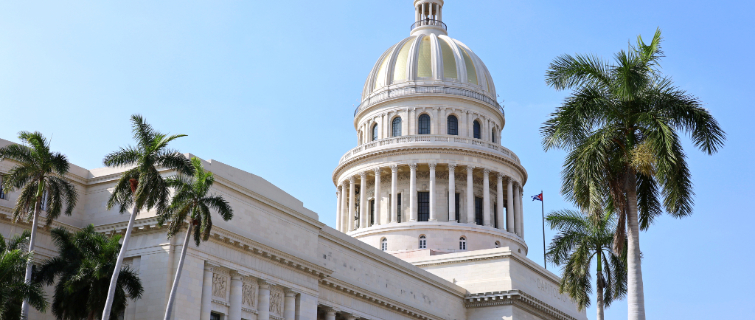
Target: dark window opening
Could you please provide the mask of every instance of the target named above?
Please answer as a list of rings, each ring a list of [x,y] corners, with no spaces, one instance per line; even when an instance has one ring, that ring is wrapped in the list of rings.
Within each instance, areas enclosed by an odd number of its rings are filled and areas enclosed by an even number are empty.
[[[430,204],[429,197],[429,192],[418,192],[418,221],[429,221],[430,210],[429,205]]]
[[[394,118],[392,122],[392,136],[394,137],[398,137],[402,135],[402,128],[401,130],[402,125],[402,121],[400,117],[396,117],[398,118]]]
[[[481,139],[481,128],[480,124],[476,119],[473,124],[473,137],[477,139]]]
[[[369,225],[371,226],[374,225],[375,221],[374,222],[375,214],[375,200],[370,200],[370,221]]]
[[[458,120],[456,116],[452,115],[449,115],[447,119],[447,128],[448,126],[447,133],[450,135],[458,135]]]
[[[374,141],[378,139],[378,126],[376,123],[374,126],[373,124],[372,135],[372,141]]]
[[[496,141],[496,132],[495,128],[494,128],[491,133],[491,139],[494,144]]]
[[[221,315],[217,313],[213,312],[212,312],[210,316],[210,320],[221,320]]]
[[[483,199],[478,197],[475,197],[475,216],[476,224],[478,225],[482,225],[483,223]]]
[[[497,205],[495,202],[493,205],[493,209],[494,227],[497,228],[498,228],[498,218],[497,209]]]
[[[400,223],[401,223],[402,219],[400,218],[402,218],[401,201],[401,193],[398,193],[397,196],[397,222]]]
[[[431,121],[430,116],[426,114],[422,114],[419,118],[418,134],[430,134],[431,132]]]

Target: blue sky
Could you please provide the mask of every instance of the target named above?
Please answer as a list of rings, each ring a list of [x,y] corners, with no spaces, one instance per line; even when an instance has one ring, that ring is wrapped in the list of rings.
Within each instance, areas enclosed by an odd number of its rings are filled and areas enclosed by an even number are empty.
[[[331,175],[341,155],[357,144],[352,115],[367,74],[383,50],[407,36],[414,16],[410,0],[292,1],[138,1],[118,2],[2,1],[0,10],[0,138],[15,141],[18,130],[38,130],[52,138],[53,148],[68,155],[72,162],[86,168],[101,168],[103,155],[130,142],[128,115],[141,112],[159,130],[190,135],[174,144],[182,151],[217,160],[261,176],[298,198],[320,215],[320,220],[334,226],[336,199]],[[448,0],[443,13],[451,35],[471,47],[488,65],[504,105],[508,121],[502,135],[503,144],[518,154],[529,173],[524,196],[545,190],[546,210],[572,207],[558,195],[563,152],[544,152],[540,144],[539,126],[567,95],[545,86],[544,73],[551,59],[564,53],[591,53],[608,59],[641,34],[649,39],[658,26],[665,36],[663,70],[676,84],[701,98],[729,135],[726,145],[717,155],[707,156],[686,144],[697,196],[694,215],[680,220],[664,216],[641,236],[646,303],[650,319],[753,319],[753,257],[748,235],[755,220],[749,201],[755,194],[751,161],[755,153],[747,134],[754,116],[751,94],[755,84],[752,60],[755,3],[748,1],[472,1]],[[525,202],[525,228],[530,258],[542,263],[540,203]],[[626,300],[609,307],[607,319],[626,318]],[[589,308],[587,317],[594,319],[594,308]]]

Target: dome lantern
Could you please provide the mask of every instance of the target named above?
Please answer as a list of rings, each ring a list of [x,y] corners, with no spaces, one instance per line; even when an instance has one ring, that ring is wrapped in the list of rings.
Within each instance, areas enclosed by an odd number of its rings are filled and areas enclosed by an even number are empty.
[[[447,26],[442,21],[442,8],[444,3],[443,0],[414,0],[415,14],[415,21],[411,27],[411,35],[432,33],[438,35],[447,35]]]

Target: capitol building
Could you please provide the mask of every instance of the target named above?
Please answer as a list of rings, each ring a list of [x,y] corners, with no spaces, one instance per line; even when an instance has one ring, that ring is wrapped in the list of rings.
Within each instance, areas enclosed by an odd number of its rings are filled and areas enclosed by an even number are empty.
[[[567,320],[588,318],[566,294],[559,294],[559,277],[529,259],[523,229],[522,194],[529,175],[517,155],[500,143],[506,120],[504,109],[498,102],[493,78],[483,62],[467,45],[449,36],[443,17],[444,0],[414,0],[414,18],[410,34],[381,54],[367,76],[360,105],[354,111],[354,129],[358,144],[339,158],[332,175],[337,213],[334,229],[319,220],[318,214],[305,208],[303,203],[262,178],[212,159],[202,163],[217,179],[212,191],[228,200],[236,212],[232,221],[215,220],[211,239],[198,247],[190,245],[179,285],[174,319],[229,320],[349,320],[362,319],[473,320],[477,319],[520,320],[542,319]],[[165,229],[158,228],[154,211],[138,215],[124,263],[137,271],[146,290],[141,299],[129,302],[123,320],[162,319],[180,254],[182,234],[167,240]],[[93,223],[98,231],[109,234],[125,232],[128,216],[106,208],[106,202],[124,168],[86,169],[72,165],[69,178],[78,188],[79,203],[71,216],[63,216],[51,226],[77,230]],[[0,194],[0,235],[15,235],[31,225],[11,222],[11,212],[18,194]],[[57,255],[47,227],[39,229],[35,259],[41,261]],[[31,310],[30,319],[55,319],[52,315]],[[14,163],[0,161],[0,174],[8,172]],[[0,147],[12,143],[0,139]]]

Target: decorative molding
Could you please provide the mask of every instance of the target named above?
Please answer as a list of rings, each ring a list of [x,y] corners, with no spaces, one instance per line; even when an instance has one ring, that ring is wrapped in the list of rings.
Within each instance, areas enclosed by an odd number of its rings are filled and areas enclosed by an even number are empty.
[[[212,295],[225,300],[227,298],[228,280],[227,276],[219,273],[213,272],[212,285]]]
[[[511,290],[507,291],[501,291],[472,294],[465,296],[465,308],[476,308],[503,305],[513,305],[527,310],[547,320],[575,320],[577,319],[553,307],[548,304],[529,295],[520,290]]]
[[[250,307],[256,310],[258,298],[257,297],[259,287],[255,279],[250,281],[244,281],[242,285],[242,306],[245,305]]]
[[[356,287],[348,283],[332,278],[320,279],[320,285],[330,287],[330,288],[366,301],[379,306],[390,309],[396,312],[402,313],[410,317],[423,320],[443,319],[444,318],[434,316],[423,311],[397,301],[388,298],[370,291],[365,290]],[[336,307],[331,307],[335,310],[339,310]]]
[[[395,100],[400,98],[421,95],[443,95],[453,97],[458,97],[465,100],[470,100],[478,102],[487,107],[495,111],[500,112],[502,116],[506,116],[503,107],[494,99],[477,91],[464,88],[441,85],[425,86],[427,85],[418,85],[413,81],[404,86],[396,88],[397,87],[386,86],[384,90],[380,90],[371,94],[368,98],[364,99],[355,110],[354,115],[356,118],[359,113],[368,109],[371,107],[384,102]]]
[[[279,286],[273,286],[270,288],[269,305],[269,311],[271,316],[276,317],[283,317],[284,299],[284,293],[283,289]]]

